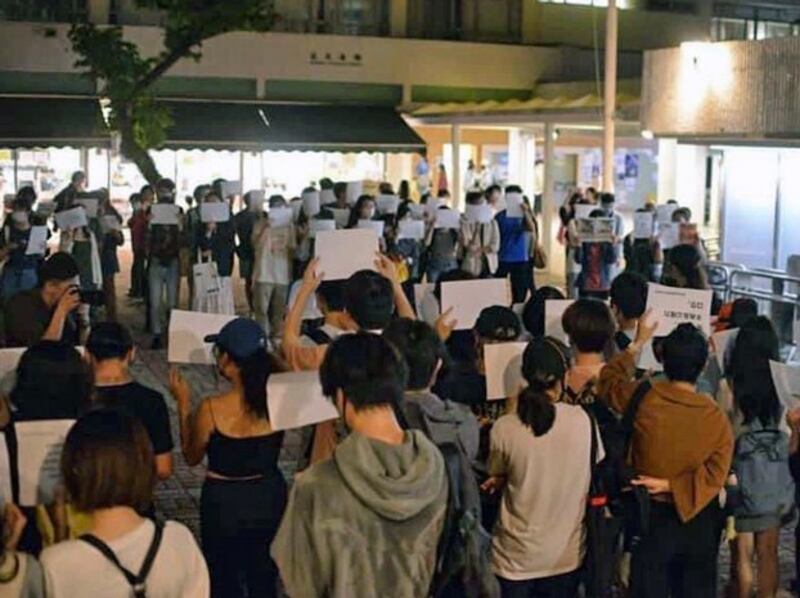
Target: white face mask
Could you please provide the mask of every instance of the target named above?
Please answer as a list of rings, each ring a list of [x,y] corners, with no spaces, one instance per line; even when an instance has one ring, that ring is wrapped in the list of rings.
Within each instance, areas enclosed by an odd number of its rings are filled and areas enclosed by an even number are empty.
[[[28,213],[24,211],[14,211],[11,215],[12,221],[17,224],[24,224],[28,223]]]

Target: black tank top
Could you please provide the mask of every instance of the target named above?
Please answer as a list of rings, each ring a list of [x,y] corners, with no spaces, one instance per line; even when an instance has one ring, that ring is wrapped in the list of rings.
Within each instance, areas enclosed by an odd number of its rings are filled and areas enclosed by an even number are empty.
[[[277,432],[265,435],[239,438],[232,437],[225,435],[218,430],[214,420],[215,428],[210,437],[207,448],[208,466],[208,471],[224,477],[237,478],[268,477],[279,473],[278,460],[284,436],[283,432]]]

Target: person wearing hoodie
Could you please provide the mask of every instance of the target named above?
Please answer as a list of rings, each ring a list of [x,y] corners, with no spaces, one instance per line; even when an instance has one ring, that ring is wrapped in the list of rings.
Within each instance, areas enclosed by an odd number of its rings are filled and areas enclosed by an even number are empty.
[[[678,326],[663,342],[662,355],[666,381],[653,381],[635,414],[629,463],[638,475],[631,484],[644,487],[651,497],[648,519],[649,531],[632,550],[630,595],[643,598],[665,598],[670,595],[689,595],[699,598],[714,598],[716,594],[718,547],[723,524],[719,495],[730,473],[734,443],[733,434],[727,416],[711,397],[697,391],[697,382],[708,358],[708,343],[701,331],[692,324],[685,323]],[[637,361],[642,349],[653,337],[657,324],[649,324],[648,312],[640,319],[635,339],[626,350],[615,356],[601,372],[597,392],[618,414],[625,414],[641,382],[634,379]]]
[[[415,598],[428,595],[435,568],[437,546],[445,521],[448,486],[443,458],[437,447],[419,430],[403,430],[395,417],[395,408],[402,400],[406,377],[404,365],[396,350],[382,337],[363,332],[339,337],[328,348],[320,373],[323,392],[334,403],[351,434],[336,448],[332,458],[312,466],[296,478],[281,526],[270,550],[277,564],[286,593],[292,598],[370,598],[374,597]]]
[[[474,461],[478,456],[480,426],[468,406],[441,399],[431,391],[446,356],[445,345],[431,326],[423,322],[404,318],[395,320],[385,329],[383,336],[397,349],[404,360],[408,371],[406,389],[401,406],[401,412],[409,429],[422,430],[437,446],[451,441],[460,447],[467,459]]]

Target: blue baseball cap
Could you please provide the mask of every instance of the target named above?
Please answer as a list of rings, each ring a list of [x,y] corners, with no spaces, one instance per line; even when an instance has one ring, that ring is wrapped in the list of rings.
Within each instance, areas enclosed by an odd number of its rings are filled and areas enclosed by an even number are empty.
[[[266,335],[260,325],[251,319],[239,317],[225,324],[217,334],[205,336],[205,342],[214,344],[225,352],[238,359],[246,359],[260,350],[266,349],[267,343]]]

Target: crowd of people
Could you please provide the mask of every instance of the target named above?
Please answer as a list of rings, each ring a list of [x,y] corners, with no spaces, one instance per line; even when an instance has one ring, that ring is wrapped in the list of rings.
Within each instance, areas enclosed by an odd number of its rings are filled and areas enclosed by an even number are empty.
[[[219,393],[200,397],[176,366],[171,367],[167,393],[141,385],[130,372],[137,351],[130,330],[117,320],[113,292],[121,234],[122,219],[103,192],[86,193],[81,172],[55,200],[55,216],[95,200],[97,209],[80,228],[59,230],[59,250],[49,255],[26,252],[33,226],[48,226],[49,214],[36,208],[33,190],[21,190],[4,227],[4,345],[25,348],[0,406],[0,419],[10,470],[0,550],[0,596],[17,596],[388,597],[717,597],[719,548],[725,540],[732,546],[731,596],[775,596],[778,589],[778,534],[794,517],[800,461],[800,413],[781,404],[769,366],[780,359],[778,334],[751,300],[711,306],[718,327],[736,331],[727,349],[713,345],[698,326],[687,322],[656,338],[658,321],[647,309],[649,281],[684,289],[707,289],[703,242],[694,234],[665,251],[659,238],[627,237],[612,196],[590,190],[572,195],[559,213],[568,266],[566,287],[535,286],[535,270],[546,265],[534,210],[517,186],[467,192],[465,213],[446,227],[438,212],[455,208],[446,189],[417,203],[408,197],[408,184],[353,198],[346,184],[324,180],[293,199],[245,192],[241,211],[234,213],[226,181],[199,187],[171,222],[154,206],[175,204],[175,186],[167,178],[131,197],[131,297],[144,299],[153,349],[164,347],[170,311],[178,306],[181,277],[188,276],[188,305],[196,311],[233,312],[234,267],[237,260],[250,314],[232,319],[211,337],[215,370],[227,383]],[[296,430],[303,448],[298,475],[288,480],[278,465],[287,432],[273,427],[267,393],[273,375],[313,371],[324,395],[340,417]],[[319,221],[334,221],[333,228],[359,228],[380,220],[384,229],[373,267],[341,280],[325,280],[313,247]],[[443,283],[491,277],[510,279],[508,304],[485,304],[471,329],[459,329],[446,311],[426,318],[416,308],[414,284],[435,283],[434,300],[439,302]],[[20,487],[38,473],[24,470],[21,430],[26,423],[72,420],[57,461],[61,480],[48,500],[23,502]],[[198,539],[179,522],[164,521],[153,501],[156,485],[172,476],[176,457],[191,467],[205,465]],[[492,345],[525,344],[515,371],[520,385],[501,400],[487,399]],[[584,242],[576,224],[578,205],[594,205],[588,215],[614,224],[609,240]],[[568,342],[546,335],[546,304],[576,296],[560,321]],[[651,345],[663,372],[640,370],[640,355]],[[214,264],[216,300],[207,299],[202,264]],[[208,221],[203,204],[226,203],[229,217]],[[670,218],[691,220],[691,213],[677,208]],[[417,238],[403,223],[421,221]],[[170,403],[177,414],[177,430],[170,428]]]

